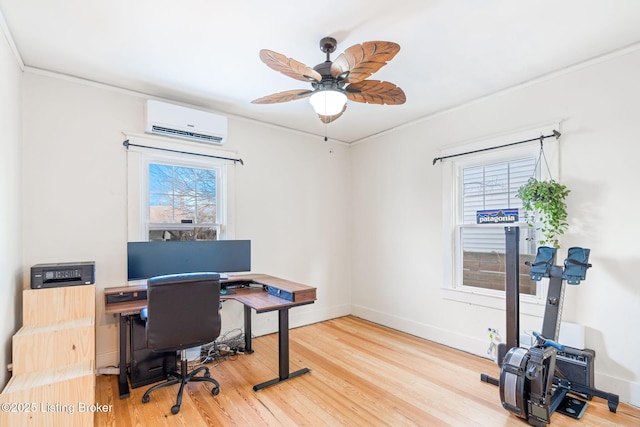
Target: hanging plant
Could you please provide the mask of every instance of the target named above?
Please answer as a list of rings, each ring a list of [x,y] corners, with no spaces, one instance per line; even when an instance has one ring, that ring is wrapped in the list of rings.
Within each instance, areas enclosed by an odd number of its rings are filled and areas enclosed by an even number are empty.
[[[541,231],[542,237],[538,242],[539,245],[552,245],[556,248],[560,247],[558,239],[568,227],[567,218],[567,208],[565,200],[570,191],[563,185],[553,180],[547,181],[540,181],[534,178],[530,178],[527,183],[518,189],[517,197],[522,200],[524,212],[524,220],[530,227],[534,227],[539,224],[541,226],[536,229]]]

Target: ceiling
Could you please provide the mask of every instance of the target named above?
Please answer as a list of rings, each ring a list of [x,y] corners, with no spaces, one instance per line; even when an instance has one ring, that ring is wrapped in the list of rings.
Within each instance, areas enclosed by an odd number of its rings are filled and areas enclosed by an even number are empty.
[[[314,5],[294,0],[242,0],[226,1],[204,0],[0,0],[0,11],[25,67],[73,76],[234,115],[350,143],[435,114],[640,42],[640,0],[539,0],[535,1],[477,0],[326,0]],[[351,45],[373,40],[394,41],[402,47],[398,55],[370,78],[394,83],[406,91],[407,103],[397,106],[349,103],[345,114],[334,123],[323,125],[306,99],[279,104],[261,105],[251,104],[252,99],[291,89],[309,89],[311,85],[290,78],[265,66],[258,57],[261,48],[271,49],[312,67],[326,60],[318,41],[327,35],[337,39],[338,47],[332,59]]]

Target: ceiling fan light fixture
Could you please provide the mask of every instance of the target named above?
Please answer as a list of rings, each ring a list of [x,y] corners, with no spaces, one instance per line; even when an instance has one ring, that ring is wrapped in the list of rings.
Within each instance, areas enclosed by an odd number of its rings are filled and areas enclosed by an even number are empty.
[[[347,95],[342,91],[331,89],[323,89],[321,90],[316,90],[310,97],[310,102],[317,114],[325,116],[332,116],[340,113],[343,109],[347,101]]]

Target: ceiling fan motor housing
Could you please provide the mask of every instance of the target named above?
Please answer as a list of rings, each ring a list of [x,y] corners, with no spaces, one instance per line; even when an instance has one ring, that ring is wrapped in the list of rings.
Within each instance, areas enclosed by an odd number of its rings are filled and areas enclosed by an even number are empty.
[[[315,66],[313,69],[319,73],[322,77],[322,81],[312,81],[311,83],[314,89],[329,89],[340,90],[346,84],[342,79],[337,79],[333,76],[331,72],[331,68],[332,62],[328,60]]]

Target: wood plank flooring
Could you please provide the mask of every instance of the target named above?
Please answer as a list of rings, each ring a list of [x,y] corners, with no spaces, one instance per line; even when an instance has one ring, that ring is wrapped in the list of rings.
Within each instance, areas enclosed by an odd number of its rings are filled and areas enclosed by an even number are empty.
[[[116,376],[98,376],[96,386],[96,403],[103,405],[113,405],[113,411],[95,414],[95,427],[184,426],[192,427],[207,426],[367,426],[527,426],[526,421],[518,418],[501,407],[498,387],[480,381],[480,373],[499,376],[499,368],[491,361],[374,324],[352,316],[348,316],[290,330],[290,366],[292,371],[307,367],[311,369],[310,373],[257,392],[251,386],[278,376],[277,333],[254,339],[254,353],[210,367],[212,376],[221,383],[219,396],[213,396],[205,383],[195,383],[187,385],[180,413],[172,416],[170,409],[175,401],[177,386],[154,391],[148,404],[141,404],[141,397],[147,387],[132,389],[130,398],[119,400]],[[594,397],[581,421],[557,413],[552,416],[552,426],[640,426],[640,408],[620,404],[617,413],[610,413],[604,400]]]

